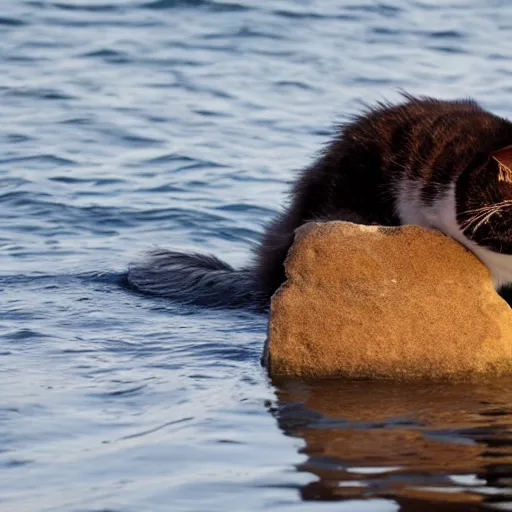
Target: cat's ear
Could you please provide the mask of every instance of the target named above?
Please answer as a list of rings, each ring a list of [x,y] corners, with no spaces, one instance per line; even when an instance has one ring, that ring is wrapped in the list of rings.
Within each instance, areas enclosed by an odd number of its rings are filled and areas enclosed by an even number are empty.
[[[511,145],[492,153],[492,157],[497,161],[499,168],[498,181],[504,181],[502,182],[512,183],[512,145]]]

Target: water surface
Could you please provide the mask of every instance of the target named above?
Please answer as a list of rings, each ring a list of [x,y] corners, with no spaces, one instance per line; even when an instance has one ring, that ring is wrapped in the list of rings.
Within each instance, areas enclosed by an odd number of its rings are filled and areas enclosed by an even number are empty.
[[[510,509],[511,383],[453,386],[402,386],[393,384],[270,382],[258,363],[265,336],[266,318],[249,313],[201,310],[133,294],[119,285],[120,274],[145,250],[157,245],[218,254],[234,265],[245,264],[267,221],[280,210],[295,172],[311,162],[338,123],[360,110],[364,103],[398,99],[400,89],[447,98],[471,95],[498,114],[510,117],[512,4],[504,0],[347,2],[326,0],[230,1],[212,0],[0,0],[0,371],[2,387],[0,406],[0,509],[55,512],[211,511],[393,511]]]

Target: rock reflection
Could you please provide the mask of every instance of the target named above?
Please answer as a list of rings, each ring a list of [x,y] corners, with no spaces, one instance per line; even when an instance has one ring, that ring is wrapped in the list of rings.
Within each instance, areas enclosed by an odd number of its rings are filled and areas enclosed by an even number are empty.
[[[394,500],[399,511],[468,511],[489,509],[512,510],[512,379],[497,382],[446,384],[421,384],[377,382],[331,382],[312,383],[291,380],[274,382],[277,388],[277,402],[272,409],[281,429],[288,435],[302,439],[305,443],[301,451],[308,459],[297,469],[317,475],[318,479],[300,489],[303,500],[340,500],[386,498]]]

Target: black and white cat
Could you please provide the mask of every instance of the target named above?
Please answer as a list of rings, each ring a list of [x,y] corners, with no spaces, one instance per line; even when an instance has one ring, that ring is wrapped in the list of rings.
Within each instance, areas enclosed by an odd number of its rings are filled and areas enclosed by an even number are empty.
[[[197,304],[221,307],[254,307],[266,310],[271,296],[285,278],[283,262],[293,241],[295,228],[309,221],[345,220],[363,224],[387,225],[413,224],[438,229],[462,243],[488,266],[496,289],[512,282],[512,123],[486,111],[470,100],[448,101],[406,96],[404,104],[394,105],[380,104],[340,128],[337,135],[312,166],[303,171],[292,188],[290,205],[268,226],[256,252],[253,265],[238,271],[214,257],[163,250],[154,251],[147,260],[130,268],[127,275],[129,284],[142,292]]]

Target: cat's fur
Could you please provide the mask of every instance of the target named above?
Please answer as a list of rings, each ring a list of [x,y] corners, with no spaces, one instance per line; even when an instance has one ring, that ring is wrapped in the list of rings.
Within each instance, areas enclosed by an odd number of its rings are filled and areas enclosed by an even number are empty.
[[[273,293],[285,279],[283,263],[297,227],[308,221],[345,220],[365,224],[391,225],[414,224],[439,229],[471,249],[489,268],[496,288],[512,282],[512,151],[512,123],[484,110],[471,100],[445,101],[407,96],[405,102],[396,106],[380,104],[340,128],[337,135],[314,164],[304,170],[292,188],[290,205],[268,227],[256,251],[254,265],[241,270],[236,270],[214,257],[184,254],[165,250],[155,252],[147,261],[132,267],[127,274],[129,283],[142,292],[210,306],[266,308]]]

